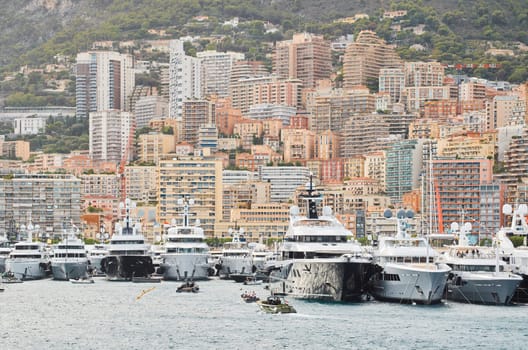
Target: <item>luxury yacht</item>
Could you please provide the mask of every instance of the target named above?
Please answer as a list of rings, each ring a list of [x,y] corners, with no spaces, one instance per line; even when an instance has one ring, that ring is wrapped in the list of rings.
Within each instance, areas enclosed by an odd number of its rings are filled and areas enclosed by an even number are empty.
[[[209,252],[209,247],[205,241],[205,237],[203,229],[199,226],[200,222],[197,218],[195,225],[190,225],[190,219],[189,206],[194,204],[193,200],[186,200],[179,198],[178,203],[183,209],[183,222],[179,226],[174,219],[172,225],[167,229],[167,233],[164,238],[163,249],[160,255],[161,261],[158,273],[162,274],[164,279],[169,280],[204,280],[209,278],[209,270],[210,266],[208,262]]]
[[[275,261],[274,266],[267,266],[271,270],[270,277],[270,283],[279,285],[275,289],[297,298],[339,301],[358,301],[363,299],[367,292],[368,280],[374,272],[374,267],[371,256],[365,252],[358,243],[350,240],[352,234],[335,218],[330,207],[323,207],[321,216],[318,215],[317,204],[323,198],[313,190],[312,177],[302,198],[306,203],[307,216],[300,215],[299,207],[293,205],[290,209],[290,223],[283,242],[279,249],[280,255],[280,260]]]
[[[13,244],[6,238],[4,236],[0,236],[0,273],[4,273],[6,271],[5,267],[6,261],[13,248]]]
[[[514,296],[514,302],[528,303],[528,248],[527,244],[528,226],[526,219],[528,212],[528,206],[525,204],[518,205],[514,210],[510,204],[503,205],[503,214],[511,217],[511,225],[508,227],[503,227],[497,232],[496,237],[500,257],[511,265],[513,272],[521,276],[522,280]],[[518,236],[523,237],[523,244],[515,248],[509,237]]]
[[[133,223],[130,217],[130,210],[135,204],[128,199],[125,202],[120,204],[120,210],[124,209],[126,213],[122,222],[115,223],[115,231],[107,245],[108,255],[103,258],[101,262],[101,268],[103,273],[105,273],[108,280],[131,280],[135,277],[141,278],[150,276],[154,271],[152,259],[149,253],[149,246],[145,243],[145,239],[141,232],[141,225],[139,222]]]
[[[251,250],[248,246],[248,243],[245,237],[243,228],[235,228],[234,230],[230,228],[227,233],[232,236],[232,240],[223,244],[222,250],[222,254],[219,261],[220,265],[219,276],[226,279],[235,279],[241,282],[247,277],[253,275],[252,266]]]
[[[54,279],[59,280],[80,279],[88,277],[89,263],[84,243],[81,239],[77,237],[78,231],[74,228],[69,232],[65,232],[62,241],[52,247],[51,268]]]
[[[483,304],[504,305],[510,304],[517,288],[522,281],[522,277],[511,272],[506,271],[507,263],[499,259],[498,242],[495,238],[493,242],[494,249],[469,245],[467,234],[472,228],[471,223],[465,223],[461,229],[456,222],[450,226],[453,232],[459,232],[458,244],[452,246],[440,256],[441,260],[450,266],[452,270],[449,275],[446,289],[447,299],[463,302]]]
[[[6,271],[11,273],[16,278],[22,280],[32,280],[41,279],[47,277],[51,274],[51,264],[49,251],[47,245],[42,242],[33,242],[32,237],[33,225],[29,223],[28,228],[27,240],[14,244],[13,248],[6,262]]]
[[[374,251],[374,258],[381,271],[375,274],[371,279],[371,293],[376,299],[404,303],[434,304],[441,302],[450,269],[446,264],[435,262],[439,254],[432,249],[424,237],[410,237],[407,232],[407,225],[406,218],[413,218],[413,212],[401,210],[397,214],[397,232],[395,236],[385,236],[379,237],[377,250]],[[385,214],[386,219],[393,216],[389,209]]]
[[[92,246],[87,247],[87,256],[89,261],[90,267],[92,274],[96,276],[100,276],[104,275],[101,263],[104,257],[108,256],[108,251],[105,244],[101,243],[97,243]]]

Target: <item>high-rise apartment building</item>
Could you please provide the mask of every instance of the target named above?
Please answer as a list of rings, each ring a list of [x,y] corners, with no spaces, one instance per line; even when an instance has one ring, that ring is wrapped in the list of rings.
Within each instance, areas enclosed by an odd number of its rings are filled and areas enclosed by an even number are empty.
[[[401,68],[403,63],[392,46],[387,44],[384,40],[379,38],[373,31],[365,30],[360,32],[355,41],[347,46],[344,57],[343,70],[344,79],[343,84],[344,88],[351,88],[360,85],[366,86],[372,83],[378,82],[380,69],[385,68]]]
[[[331,47],[330,42],[326,41],[321,35],[316,35],[309,33],[296,33],[291,40],[277,42],[273,52],[273,72],[282,79],[288,79],[295,78],[301,80],[305,88],[314,88],[318,80],[328,79],[332,71],[331,60]]]
[[[182,106],[182,127],[181,140],[194,144],[198,142],[199,130],[202,125],[209,124],[215,124],[215,106],[213,102],[206,100],[193,100],[195,99],[185,101]]]
[[[182,206],[178,204],[178,199],[186,197],[193,199],[195,203],[191,209],[195,214],[194,218],[199,219],[205,235],[212,238],[215,226],[215,220],[220,220],[222,211],[222,162],[215,160],[205,160],[196,158],[184,157],[179,158],[169,158],[161,160],[158,167],[159,176],[158,185],[159,192],[158,197],[158,222],[163,223],[170,223],[173,218],[180,218]]]
[[[183,103],[190,99],[198,99],[202,98],[203,88],[202,89],[203,76],[203,72],[200,59],[186,55],[184,49],[183,41],[175,39],[170,41],[169,47],[170,51],[169,76],[169,112],[170,118],[181,120],[183,113]]]
[[[121,54],[117,52],[107,51],[92,51],[79,53],[76,62],[76,115],[79,117],[88,117],[90,112],[96,112],[113,109],[118,110],[126,110],[126,103],[134,88],[135,80],[133,68],[134,66],[133,56],[126,54]]]
[[[438,232],[447,232],[453,222],[461,223],[463,217],[465,222],[471,222],[473,227],[473,232],[481,232],[484,228],[480,225],[481,205],[481,192],[482,186],[492,184],[492,173],[493,161],[489,159],[433,159],[432,167],[433,175],[426,181],[433,182],[428,185],[434,187],[432,191],[434,198],[425,202],[433,203],[434,209],[431,215],[438,218]]]
[[[270,202],[286,202],[293,198],[295,191],[299,186],[303,186],[308,182],[310,173],[308,168],[304,167],[300,167],[282,166],[278,167],[262,166],[259,170],[259,174],[261,181],[268,182],[271,184]]]
[[[11,223],[27,226],[30,222],[35,228],[37,224],[41,228],[36,232],[42,239],[45,234],[49,239],[55,234],[62,233],[64,226],[73,223],[80,228],[81,200],[80,180],[72,175],[28,174],[14,174],[12,178],[0,178],[0,233],[5,233]]]
[[[389,94],[391,104],[395,103],[400,102],[401,98],[401,94],[405,86],[405,75],[403,69],[399,68],[381,68],[379,76],[379,92],[385,92]]]
[[[404,194],[411,191],[419,186],[420,174],[422,170],[422,143],[417,140],[404,140],[393,144],[386,150],[386,191],[391,199],[391,203],[396,204],[402,204]]]
[[[444,67],[441,63],[437,62],[406,62],[404,66],[405,68],[405,82],[407,87],[439,86],[443,86],[445,76],[444,71]]]
[[[133,158],[132,143],[130,139],[134,137],[134,116],[130,113],[117,110],[108,110],[99,112],[91,112],[89,116],[89,151],[90,157],[94,160],[120,162],[123,156],[127,155],[127,161]]]
[[[226,52],[220,52],[209,50],[208,51],[198,52],[197,56],[201,61],[203,73],[203,83],[202,81],[203,95],[204,97],[215,95],[222,98],[229,96],[229,84],[231,76],[232,67],[235,61],[242,60],[244,59],[244,53]]]
[[[144,127],[148,127],[150,120],[155,119],[166,119],[169,115],[169,106],[168,101],[164,97],[156,95],[140,97],[135,104],[134,112],[136,121],[136,128],[140,129]]]
[[[345,158],[362,155],[374,151],[378,151],[384,149],[386,145],[386,140],[389,136],[389,129],[387,124],[381,115],[373,114],[361,114],[352,116],[344,122],[340,133],[342,137],[341,148],[341,157]]]

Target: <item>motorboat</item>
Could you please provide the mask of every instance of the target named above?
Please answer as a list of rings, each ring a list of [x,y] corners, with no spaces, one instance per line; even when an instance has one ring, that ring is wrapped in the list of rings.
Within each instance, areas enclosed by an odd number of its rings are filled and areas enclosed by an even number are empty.
[[[232,238],[231,241],[225,242],[222,248],[222,254],[219,262],[220,266],[219,274],[220,278],[229,279],[235,279],[240,282],[244,281],[246,277],[252,274],[252,266],[251,251],[248,246],[248,243],[245,237],[244,229],[235,227],[235,229],[229,228],[228,233]]]
[[[186,281],[176,289],[176,292],[179,293],[185,292],[192,293],[196,293],[199,291],[199,287],[195,282],[191,281]]]
[[[63,238],[59,243],[52,246],[51,268],[53,277],[54,279],[59,280],[80,279],[87,278],[89,273],[89,262],[84,244],[84,243],[78,236],[78,229],[74,226],[72,226],[71,230],[63,232]]]
[[[438,253],[430,245],[426,238],[421,236],[411,237],[407,231],[408,226],[407,219],[412,218],[415,214],[411,211],[400,210],[397,214],[396,223],[397,231],[394,236],[382,236],[378,238],[378,245],[373,254],[379,270],[370,280],[370,293],[378,300],[406,303],[435,304],[442,301],[447,280],[451,268],[445,264],[437,262]],[[387,219],[392,218],[392,212],[388,209],[384,214]]]
[[[33,242],[32,237],[32,233],[34,229],[38,230],[38,226],[34,226],[30,223],[27,228],[27,240],[16,243],[13,247],[6,262],[6,271],[16,279],[25,280],[34,280],[48,277],[51,273],[51,265],[49,249],[45,243],[41,242]]]
[[[102,272],[106,274],[106,279],[114,281],[130,281],[134,277],[147,277],[154,273],[154,269],[151,255],[149,253],[149,245],[145,243],[145,239],[141,231],[141,224],[133,221],[130,215],[130,211],[136,204],[128,199],[125,202],[120,204],[120,209],[125,211],[124,219],[120,222],[116,223],[114,233],[107,244],[108,255],[103,258],[101,262],[101,266]]]
[[[468,222],[461,227],[456,223],[452,223],[451,230],[458,233],[458,242],[441,255],[439,259],[451,267],[447,282],[446,293],[447,299],[461,302],[470,303],[498,305],[506,305],[510,304],[517,288],[522,281],[522,277],[507,270],[508,264],[499,258],[498,243],[497,239],[493,240],[494,249],[469,245],[468,234],[473,226]]]
[[[73,284],[92,284],[96,282],[90,277],[85,277],[83,278],[70,278],[69,281]]]
[[[251,275],[253,276],[248,276],[243,282],[244,285],[261,285],[263,282],[263,280],[261,280],[257,279],[256,275]]]
[[[248,303],[252,303],[257,301],[261,299],[256,295],[255,291],[245,291],[245,292],[241,294],[241,297],[244,302]]]
[[[319,215],[317,204],[321,202],[322,196],[314,189],[311,175],[310,180],[306,187],[306,191],[300,196],[306,205],[306,215],[300,215],[300,209],[297,205],[290,208],[290,222],[282,244],[279,248],[280,258],[267,266],[266,270],[270,271],[270,282],[279,285],[276,289],[297,298],[336,301],[362,301],[367,293],[369,280],[375,271],[371,255],[362,248],[359,243],[350,239],[353,234],[342,225],[333,214],[332,209],[326,206],[322,208],[322,215]]]
[[[191,200],[181,198],[177,201],[183,210],[182,214],[183,218],[182,223],[178,224],[174,218],[170,226],[167,230],[167,234],[163,238],[162,252],[160,254],[161,261],[158,273],[162,275],[165,280],[169,280],[184,281],[188,279],[197,280],[205,280],[209,278],[210,270],[211,266],[208,260],[209,256],[209,247],[205,240],[204,230],[200,226],[200,221],[197,219],[194,225],[191,225],[189,207],[195,203]]]
[[[286,294],[280,293],[274,293],[268,297],[264,300],[257,300],[256,302],[257,304],[263,312],[268,313],[275,314],[296,313],[296,309],[287,302],[285,298]]]

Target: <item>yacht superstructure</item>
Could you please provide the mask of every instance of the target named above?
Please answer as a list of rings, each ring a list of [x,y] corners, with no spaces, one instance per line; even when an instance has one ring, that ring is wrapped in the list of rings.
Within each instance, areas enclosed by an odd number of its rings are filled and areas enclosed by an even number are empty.
[[[73,227],[71,231],[65,233],[62,240],[57,244],[52,246],[51,268],[54,279],[59,280],[79,279],[88,277],[89,263],[84,243],[81,239],[77,237],[78,231]]]
[[[130,214],[130,210],[135,204],[128,199],[125,203],[121,203],[120,209],[125,211],[125,216],[123,220],[115,225],[115,230],[107,246],[108,255],[103,258],[101,262],[101,268],[103,272],[109,280],[131,280],[135,277],[149,277],[154,271],[152,259],[149,253],[149,245],[145,243],[145,239],[141,232],[141,224],[138,222],[133,223]]]
[[[371,293],[376,299],[406,303],[434,304],[441,302],[443,297],[448,275],[451,269],[446,264],[435,262],[439,254],[431,248],[425,237],[411,237],[407,232],[407,225],[406,218],[413,218],[413,212],[400,210],[397,215],[397,231],[395,236],[385,236],[379,237],[378,246],[374,253],[375,260],[381,271],[377,272],[371,279]],[[385,212],[385,217],[390,218],[392,214],[390,210]]]
[[[453,269],[448,278],[446,292],[448,299],[462,302],[483,304],[504,305],[510,304],[514,294],[522,279],[519,275],[506,271],[507,264],[499,258],[497,240],[493,240],[494,249],[469,245],[467,234],[472,228],[470,223],[465,223],[461,229],[456,222],[451,227],[452,231],[459,232],[458,244],[449,247],[449,250],[443,253],[439,258]]]
[[[50,266],[51,264],[49,251],[47,245],[42,242],[33,242],[32,235],[34,229],[39,229],[30,223],[27,228],[27,240],[16,243],[13,247],[6,262],[6,271],[11,273],[16,278],[22,280],[32,280],[45,278],[51,273]]]
[[[174,220],[171,226],[167,229],[167,233],[164,238],[163,247],[160,257],[161,259],[159,273],[167,280],[201,280],[208,279],[210,266],[208,261],[209,253],[209,247],[205,241],[205,237],[203,229],[199,225],[199,220],[197,219],[195,225],[191,225],[189,219],[190,215],[189,206],[195,204],[192,199],[188,200],[179,198],[178,203],[183,208],[183,222],[179,226]]]
[[[321,216],[318,215],[317,204],[321,199],[320,195],[315,192],[311,177],[306,192],[302,198],[306,203],[307,215],[301,216],[299,207],[293,205],[290,209],[290,223],[283,242],[279,249],[280,258],[271,269],[270,282],[278,282],[278,289],[294,297],[300,298],[339,301],[354,301],[361,300],[366,293],[369,279],[374,272],[374,267],[371,256],[365,252],[358,243],[350,240],[352,234],[335,218],[330,207],[323,207]]]

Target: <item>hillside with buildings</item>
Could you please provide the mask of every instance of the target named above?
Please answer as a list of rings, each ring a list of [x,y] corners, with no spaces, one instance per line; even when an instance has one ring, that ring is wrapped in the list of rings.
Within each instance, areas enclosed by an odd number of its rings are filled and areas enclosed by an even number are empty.
[[[96,32],[82,27],[71,37],[64,28],[23,60],[43,50],[36,61],[51,56],[52,60],[3,71],[1,86],[6,99],[0,114],[0,233],[30,218],[48,231],[58,230],[67,218],[83,229],[87,237],[94,238],[103,224],[111,232],[120,201],[127,197],[139,203],[136,209],[149,239],[154,241],[172,219],[178,217],[177,198],[192,197],[195,201],[195,212],[209,238],[224,238],[235,222],[249,233],[250,240],[280,240],[287,227],[289,205],[299,203],[300,193],[312,173],[328,204],[357,239],[394,230],[394,221],[382,218],[385,208],[408,208],[417,213],[409,229],[416,234],[431,226],[435,232],[448,232],[451,223],[463,217],[473,223],[473,233],[487,239],[505,222],[498,208],[504,203],[526,203],[528,198],[527,159],[528,81],[523,43],[497,39],[492,41],[473,38],[471,47],[431,14],[448,8],[433,8],[432,2],[392,2],[370,14],[354,12],[325,23],[279,15],[281,6],[303,6],[303,14],[317,5],[312,1],[273,2],[257,15],[255,3],[216,2],[208,8],[210,15],[202,13],[205,2],[187,1],[185,11],[173,18],[174,11],[182,2],[168,2],[156,26],[142,1],[94,1],[91,6],[114,10],[111,25],[101,12]],[[69,13],[86,2],[54,1],[24,1],[25,10]]]

